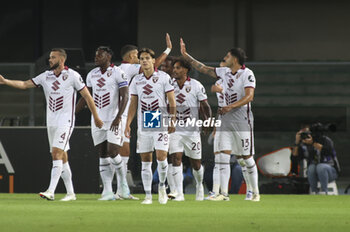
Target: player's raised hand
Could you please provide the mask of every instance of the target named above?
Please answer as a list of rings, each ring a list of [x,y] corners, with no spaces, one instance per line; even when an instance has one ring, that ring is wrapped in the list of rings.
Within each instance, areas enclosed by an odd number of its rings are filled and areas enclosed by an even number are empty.
[[[5,84],[5,79],[1,74],[0,77],[0,84]]]
[[[99,118],[94,118],[95,123],[96,127],[101,128],[102,128],[103,124],[103,121],[98,117]]]
[[[182,38],[180,38],[180,50],[182,55],[185,56],[187,55],[186,46]]]
[[[170,36],[167,32],[166,35],[166,42],[167,48],[173,49],[172,48],[172,43],[170,37]]]

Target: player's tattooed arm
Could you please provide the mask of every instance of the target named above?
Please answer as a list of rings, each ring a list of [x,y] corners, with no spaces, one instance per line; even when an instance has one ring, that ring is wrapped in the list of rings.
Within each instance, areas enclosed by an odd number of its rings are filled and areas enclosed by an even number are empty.
[[[193,67],[197,70],[202,73],[210,76],[214,78],[217,78],[217,76],[215,72],[215,68],[213,67],[207,66],[204,64],[198,61],[190,55],[187,53],[186,46],[182,38],[180,40],[180,49],[181,53],[186,60],[191,63],[192,67]]]

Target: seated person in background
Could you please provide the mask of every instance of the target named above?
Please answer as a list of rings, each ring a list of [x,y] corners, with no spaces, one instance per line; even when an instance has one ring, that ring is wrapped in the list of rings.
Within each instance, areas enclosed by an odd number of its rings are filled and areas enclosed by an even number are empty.
[[[339,170],[340,172],[339,164],[337,159],[333,141],[328,137],[323,134],[328,129],[320,123],[316,123],[312,125],[311,124],[310,128],[306,127],[298,132],[296,135],[295,147],[293,148],[292,155],[294,156],[298,156],[299,159],[307,159],[308,166],[307,173],[308,179],[311,189],[312,193],[315,194],[318,192],[317,185],[318,180],[322,186],[321,187],[319,194],[328,194],[328,189],[327,187],[328,183],[334,181],[338,176]]]

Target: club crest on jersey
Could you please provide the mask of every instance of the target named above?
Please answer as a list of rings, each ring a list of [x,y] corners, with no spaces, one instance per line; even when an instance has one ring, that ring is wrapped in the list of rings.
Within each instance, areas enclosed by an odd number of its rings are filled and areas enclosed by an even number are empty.
[[[191,90],[191,86],[186,86],[185,89],[188,94]]]
[[[62,80],[64,81],[67,80],[68,76],[67,72],[66,74],[65,72],[62,76]]]
[[[107,71],[107,77],[110,77],[112,74],[112,70],[110,69],[108,70]]]
[[[157,76],[153,76],[152,79],[155,84],[158,80],[160,78]]]

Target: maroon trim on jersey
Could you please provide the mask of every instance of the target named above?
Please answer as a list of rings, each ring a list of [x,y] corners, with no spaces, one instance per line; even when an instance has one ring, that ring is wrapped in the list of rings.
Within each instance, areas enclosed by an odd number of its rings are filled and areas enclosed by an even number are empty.
[[[64,151],[66,147],[69,142],[72,132],[72,125],[69,130],[69,133],[65,144],[63,148]]]
[[[255,87],[251,86],[247,86],[243,88],[251,88],[255,89]]]
[[[58,78],[60,76],[62,72],[62,70],[57,76],[54,72],[53,70],[54,75]],[[64,70],[68,70],[69,69],[68,66],[64,66]]]
[[[139,96],[136,94],[131,94],[131,96]]]
[[[245,65],[241,65],[243,66],[239,69],[243,70],[247,67]],[[234,73],[231,72],[232,75],[236,75],[237,73],[237,71]]]
[[[250,154],[252,155],[253,146],[252,142],[253,143],[252,137],[253,131],[252,133],[252,128],[249,115],[250,111],[250,103],[248,103],[247,108],[247,112],[248,124],[250,128]]]
[[[130,62],[124,61],[120,62],[123,64],[130,64]]]
[[[31,79],[32,83],[37,87],[38,87],[40,86],[36,84],[33,79]]]
[[[99,69],[102,75],[103,74],[107,71],[107,69],[110,67],[114,67],[115,66],[112,62],[108,68],[107,66],[107,68],[103,73],[100,66],[100,69]]]
[[[171,92],[175,90],[173,89],[171,90],[170,90],[164,93],[166,93]]]
[[[218,80],[220,78],[217,74],[216,70],[217,68],[215,66],[214,71],[217,78]]]
[[[152,77],[154,72],[148,77],[144,74],[146,73],[143,73],[144,77],[148,80]]]
[[[87,87],[85,84],[84,87],[77,91],[79,92],[83,90],[84,88],[88,88]]]
[[[204,102],[208,100],[206,99],[204,99],[198,102]]]
[[[75,95],[73,92],[72,101],[72,108],[71,123],[71,127],[75,126],[74,125],[74,121],[73,123],[74,119],[73,121],[74,117],[75,111]]]
[[[180,89],[181,90],[182,90],[184,86],[186,81],[190,81],[191,79],[188,75],[185,81],[182,86],[178,85]]]

